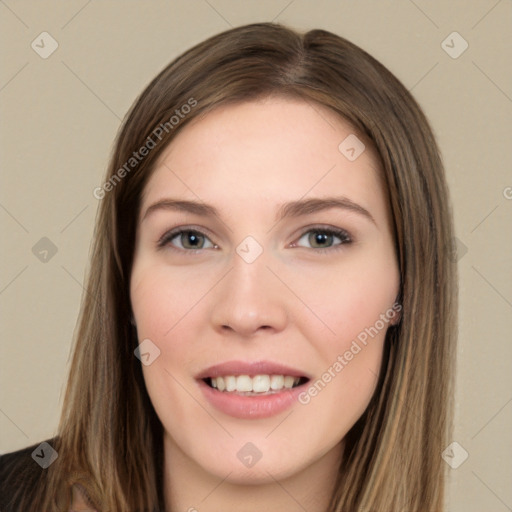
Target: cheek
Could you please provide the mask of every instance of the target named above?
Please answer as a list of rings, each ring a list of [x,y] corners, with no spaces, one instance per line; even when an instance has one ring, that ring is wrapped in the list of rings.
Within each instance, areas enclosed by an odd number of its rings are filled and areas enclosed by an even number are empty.
[[[205,318],[205,297],[212,285],[199,273],[192,269],[173,269],[160,264],[135,267],[132,274],[131,291],[132,307],[136,323],[139,342],[149,338],[161,351],[158,357],[150,366],[141,366],[151,399],[163,399],[172,395],[176,408],[187,407],[187,401],[181,402],[184,397],[183,392],[178,382],[183,382],[183,371],[193,366],[200,346],[201,335]]]
[[[193,336],[190,330],[190,322],[194,320],[195,309],[191,306],[198,302],[200,290],[187,286],[182,273],[170,271],[164,267],[156,265],[137,266],[132,273],[131,288],[131,297],[132,307],[137,326],[137,333],[139,342],[149,338],[160,350],[159,356],[149,365],[142,365],[143,375],[148,393],[163,424],[170,428],[179,430],[179,424],[174,425],[178,418],[193,417],[197,412],[187,393],[183,393],[183,368],[187,368],[193,358]],[[168,406],[172,402],[172,411]]]
[[[375,390],[381,365],[385,336],[396,313],[392,310],[399,288],[399,270],[393,257],[377,259],[371,255],[362,254],[340,268],[320,270],[310,282],[302,281],[302,294],[309,288],[308,304],[324,324],[303,320],[301,329],[309,340],[313,342],[323,364],[314,380],[302,396],[301,404],[315,417],[322,418],[323,424],[331,425],[333,437],[344,435],[364,412]],[[325,284],[321,287],[317,286],[319,282]]]
[[[208,290],[207,283],[195,278],[186,270],[181,272],[171,271],[164,266],[153,265],[143,268],[135,269],[132,275],[131,288],[131,297],[132,307],[136,321],[139,338],[152,336],[161,340],[167,339],[176,328],[190,313],[193,307]]]
[[[377,259],[360,254],[348,263],[334,267],[317,268],[309,277],[305,272],[297,283],[298,296],[304,297],[304,301],[314,316],[306,315],[302,324],[302,329],[307,332],[310,339],[321,339],[319,344],[324,347],[323,353],[330,354],[348,348],[352,340],[356,339],[361,333],[363,339],[365,330],[372,327],[378,322],[378,331],[385,330],[389,325],[389,321],[382,326],[380,320],[393,305],[399,290],[399,272],[394,259]]]
[[[325,430],[318,440],[320,449],[324,438],[335,441],[343,438],[365,411],[375,391],[381,367],[385,337],[390,324],[380,321],[380,315],[387,309],[382,299],[369,301],[358,305],[350,300],[339,301],[338,321],[332,323],[337,335],[330,341],[318,337],[309,339],[316,339],[316,349],[323,363],[318,366],[318,373],[299,397],[299,403],[308,417],[315,418],[315,422]]]

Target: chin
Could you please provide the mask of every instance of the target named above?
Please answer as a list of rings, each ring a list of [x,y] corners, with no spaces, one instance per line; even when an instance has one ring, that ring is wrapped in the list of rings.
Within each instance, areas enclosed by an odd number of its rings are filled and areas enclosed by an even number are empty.
[[[300,465],[298,465],[293,461],[281,461],[277,462],[260,460],[254,466],[249,468],[245,467],[238,461],[231,463],[225,463],[220,467],[216,463],[213,468],[210,461],[208,461],[208,467],[203,466],[204,469],[217,478],[224,480],[228,483],[236,485],[256,485],[273,484],[278,480],[280,481],[292,476],[302,469]]]

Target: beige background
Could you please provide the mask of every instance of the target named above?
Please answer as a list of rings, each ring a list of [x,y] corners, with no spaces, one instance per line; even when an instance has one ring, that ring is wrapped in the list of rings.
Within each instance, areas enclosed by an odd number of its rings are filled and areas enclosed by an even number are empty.
[[[512,180],[511,165],[512,89],[511,0],[447,1],[341,1],[283,0],[245,1],[223,0],[160,1],[28,1],[0,0],[2,59],[0,83],[2,182],[0,197],[0,220],[2,228],[0,291],[2,330],[0,413],[0,454],[37,443],[53,435],[56,428],[95,215],[98,203],[91,191],[100,184],[120,121],[136,96],[154,75],[178,54],[208,36],[244,23],[275,20],[300,29],[324,28],[350,39],[380,60],[411,89],[431,120],[443,153],[455,211],[461,290],[455,439],[470,455],[458,469],[450,469],[449,508],[453,512],[484,511],[504,512],[512,510],[512,379],[511,364],[512,291],[511,268],[512,240]],[[57,50],[44,60],[30,46],[44,30],[58,42]],[[451,58],[441,44],[454,30],[470,45],[458,58]],[[50,239],[58,251],[42,263],[31,250],[43,236]],[[452,53],[462,50],[463,39],[446,39]]]

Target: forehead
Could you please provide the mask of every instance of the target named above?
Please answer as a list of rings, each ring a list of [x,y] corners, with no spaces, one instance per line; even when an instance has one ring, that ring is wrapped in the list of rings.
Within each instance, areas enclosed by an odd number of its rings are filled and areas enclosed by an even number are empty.
[[[169,195],[204,201],[214,204],[220,209],[237,208],[247,210],[252,206],[261,208],[263,204],[293,200],[306,196],[344,195],[387,214],[378,156],[374,149],[366,143],[363,151],[360,138],[346,121],[326,107],[299,100],[284,98],[269,98],[260,100],[218,107],[202,117],[197,118],[181,130],[160,156],[143,193],[142,212],[147,204]],[[349,159],[355,152],[346,152],[347,145],[362,153],[355,159]]]

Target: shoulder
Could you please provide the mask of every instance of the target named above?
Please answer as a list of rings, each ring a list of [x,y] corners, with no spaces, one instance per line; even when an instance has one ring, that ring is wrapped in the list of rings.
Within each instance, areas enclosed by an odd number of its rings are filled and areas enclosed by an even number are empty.
[[[14,512],[19,510],[19,500],[24,496],[26,496],[35,489],[39,480],[44,477],[44,472],[50,461],[56,455],[51,453],[50,447],[55,445],[56,438],[52,438],[45,441],[48,445],[43,445],[39,450],[41,443],[37,443],[28,447],[15,451],[0,455],[0,510],[3,512]]]

